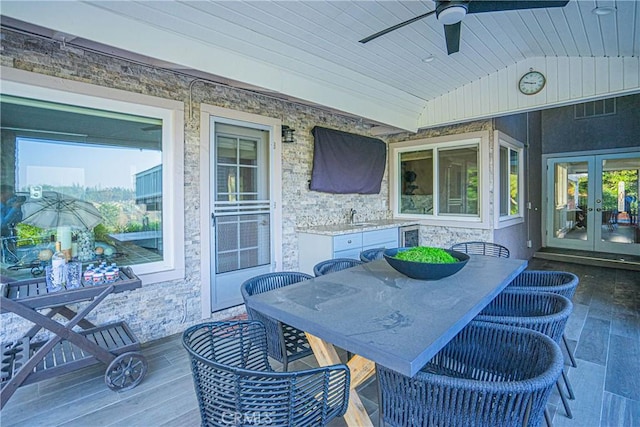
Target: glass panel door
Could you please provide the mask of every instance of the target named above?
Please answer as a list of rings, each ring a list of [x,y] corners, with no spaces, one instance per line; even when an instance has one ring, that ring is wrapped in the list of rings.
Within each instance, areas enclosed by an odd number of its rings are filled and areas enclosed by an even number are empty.
[[[601,221],[599,229],[599,237],[596,241],[596,251],[602,251],[640,255],[640,234],[638,226],[638,194],[640,179],[639,173],[640,169],[640,154],[626,154],[614,156],[596,156],[597,172],[601,178],[596,201],[596,211],[601,212]]]
[[[638,190],[640,186],[640,156],[636,153],[626,153],[556,159],[549,159],[547,165],[548,170],[547,205],[547,246],[581,250],[640,255],[640,232],[638,226]]]
[[[272,271],[271,222],[272,217],[270,195],[270,187],[269,132],[261,129],[214,122],[214,137],[212,167],[214,172],[212,217],[213,221],[212,243],[211,247],[216,249],[212,255],[212,308],[217,310],[242,303],[240,286],[246,279]]]
[[[548,165],[548,172],[550,176],[548,180],[548,219],[547,242],[550,246],[574,249],[593,250],[593,235],[592,231],[594,222],[593,199],[592,195],[593,191],[593,163],[579,158],[570,159],[550,159]]]

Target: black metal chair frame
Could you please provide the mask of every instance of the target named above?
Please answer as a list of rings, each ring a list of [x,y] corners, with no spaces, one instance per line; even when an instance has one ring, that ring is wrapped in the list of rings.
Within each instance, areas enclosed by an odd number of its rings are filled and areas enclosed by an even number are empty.
[[[236,321],[204,323],[190,327],[183,334],[183,345],[189,354],[194,383],[203,426],[227,427],[234,425],[326,426],[332,419],[343,415],[347,411],[349,396],[350,372],[345,364],[290,372],[274,372],[269,363],[267,347],[267,334],[264,325],[256,321]]]
[[[510,253],[509,249],[502,245],[490,242],[474,241],[464,242],[454,244],[449,249],[469,254],[485,255],[499,257],[508,258],[510,257]]]
[[[320,262],[315,265],[313,270],[316,277],[338,271],[357,266],[363,264],[363,261],[358,260],[349,258],[337,258],[333,259],[327,260]]]
[[[269,355],[283,364],[283,368],[286,372],[290,362],[306,357],[313,353],[304,332],[263,314],[252,307],[249,296],[253,295],[314,278],[313,276],[299,272],[275,272],[256,276],[244,282],[241,286],[241,292],[247,311],[249,319],[260,321],[264,324],[267,331]]]

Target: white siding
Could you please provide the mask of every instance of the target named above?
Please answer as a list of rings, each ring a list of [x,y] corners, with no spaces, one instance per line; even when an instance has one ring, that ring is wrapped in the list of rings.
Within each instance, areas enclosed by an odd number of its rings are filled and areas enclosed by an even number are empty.
[[[539,109],[579,102],[602,97],[607,97],[640,92],[640,58],[634,57],[621,58],[563,57],[539,57],[522,61],[458,88],[426,103],[426,107],[419,119],[418,128],[425,128],[495,116]],[[546,86],[540,93],[530,96],[519,93],[517,86],[519,78],[531,68],[544,72],[547,79]]]

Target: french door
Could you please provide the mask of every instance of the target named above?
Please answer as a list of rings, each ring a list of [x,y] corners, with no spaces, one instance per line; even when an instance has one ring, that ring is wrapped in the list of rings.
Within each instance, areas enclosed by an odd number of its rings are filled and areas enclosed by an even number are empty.
[[[622,153],[572,157],[552,158],[547,160],[547,211],[546,240],[547,246],[582,250],[636,255],[640,255],[640,231],[638,227],[638,190],[640,186],[640,153]]]
[[[270,194],[270,181],[269,130],[247,125],[220,122],[212,118],[211,128],[212,142],[212,198],[211,266],[212,290],[212,310],[216,310],[243,303],[239,286],[247,279],[273,270],[272,225],[272,205]]]

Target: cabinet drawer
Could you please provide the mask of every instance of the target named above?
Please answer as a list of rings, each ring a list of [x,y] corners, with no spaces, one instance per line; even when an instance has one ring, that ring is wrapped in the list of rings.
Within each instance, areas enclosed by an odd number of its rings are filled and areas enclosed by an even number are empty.
[[[359,260],[360,258],[361,248],[359,247],[347,250],[338,251],[334,252],[333,257],[334,259],[339,258],[349,258]]]
[[[360,250],[362,246],[362,233],[354,233],[350,234],[346,234],[337,236],[334,237],[333,246],[333,251],[335,252],[352,249],[356,249]]]
[[[393,240],[395,241],[382,242],[367,246],[363,246],[363,250],[382,248],[388,249],[397,248],[398,244],[397,240]]]
[[[387,246],[391,242],[395,242],[392,247],[397,247],[398,235],[398,228],[393,228],[378,230],[363,232],[363,236],[362,247],[380,247]]]

